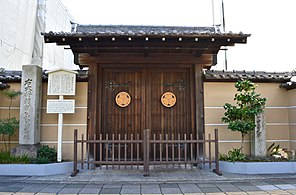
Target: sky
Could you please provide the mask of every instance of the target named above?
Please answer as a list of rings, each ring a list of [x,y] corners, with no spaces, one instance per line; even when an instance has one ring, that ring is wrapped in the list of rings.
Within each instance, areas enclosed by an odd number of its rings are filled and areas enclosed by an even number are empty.
[[[236,33],[242,32],[246,34],[251,34],[246,44],[238,44],[233,47],[229,47],[227,51],[227,66],[228,70],[237,70],[279,72],[296,70],[296,50],[294,47],[296,44],[296,40],[295,36],[296,28],[295,20],[296,16],[296,0],[224,0],[224,6],[226,33],[230,31]],[[77,23],[81,24],[124,25],[150,25],[173,26],[210,26],[222,24],[222,0],[148,0],[69,0],[61,0],[61,1]],[[221,70],[225,69],[225,64],[224,51],[220,51],[218,57],[218,64],[213,69]]]

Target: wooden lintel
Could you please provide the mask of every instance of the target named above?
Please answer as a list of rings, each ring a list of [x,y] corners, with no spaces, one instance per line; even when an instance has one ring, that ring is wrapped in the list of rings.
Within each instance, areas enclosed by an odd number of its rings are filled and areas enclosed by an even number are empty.
[[[116,53],[118,54],[102,55],[104,54],[97,56],[91,56],[88,54],[80,54],[79,57],[79,61],[80,65],[84,65],[87,66],[87,65],[92,63],[99,64],[203,64],[207,65],[207,64],[211,65],[212,63],[213,58],[211,54],[205,54],[201,56],[195,56],[191,54],[181,54],[183,53],[177,54],[150,54],[150,53],[145,55],[143,54],[132,54],[134,55],[126,54],[120,54]]]

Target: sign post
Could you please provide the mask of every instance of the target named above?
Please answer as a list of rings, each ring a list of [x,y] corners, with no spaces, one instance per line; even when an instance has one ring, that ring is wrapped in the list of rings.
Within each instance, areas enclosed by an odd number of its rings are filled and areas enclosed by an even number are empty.
[[[68,99],[64,100],[64,95],[75,95],[76,83],[76,76],[77,72],[75,71],[64,69],[57,69],[59,70],[48,71],[48,95],[58,95],[59,99],[58,100],[50,99],[47,100],[47,113],[57,113],[58,115],[58,132],[57,155],[57,161],[60,162],[62,161],[62,145],[63,123],[63,113],[75,113],[75,100],[70,100]]]
[[[57,161],[60,162],[62,161],[62,138],[63,122],[63,113],[59,113],[58,116],[58,145],[57,149],[58,147],[57,152]],[[63,100],[63,95],[60,95],[59,98],[59,100]]]

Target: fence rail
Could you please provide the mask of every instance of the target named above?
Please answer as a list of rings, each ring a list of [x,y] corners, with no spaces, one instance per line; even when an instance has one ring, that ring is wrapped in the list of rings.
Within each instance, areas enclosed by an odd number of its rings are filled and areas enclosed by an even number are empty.
[[[181,134],[176,135],[160,135],[153,134],[151,139],[150,130],[148,129],[143,130],[143,136],[130,134],[129,137],[127,134],[115,136],[114,134],[110,136],[108,134],[104,136],[101,134],[97,138],[95,134],[93,139],[85,139],[82,133],[80,141],[78,138],[77,128],[74,131],[74,166],[72,176],[74,176],[79,172],[78,165],[80,164],[82,170],[86,164],[88,169],[98,166],[99,168],[106,167],[106,169],[123,168],[140,169],[142,166],[144,171],[144,176],[150,176],[150,166],[165,165],[167,169],[171,166],[181,168],[182,165],[192,167],[198,164],[209,164],[210,169],[213,163],[215,163],[215,167],[213,171],[220,175],[218,151],[219,151],[218,140],[218,131],[216,128],[214,139],[211,139],[211,135],[209,134],[206,140],[204,135],[202,139],[194,139],[194,137],[191,133],[188,137],[185,133],[181,138]],[[212,148],[214,151],[214,156],[212,156]]]

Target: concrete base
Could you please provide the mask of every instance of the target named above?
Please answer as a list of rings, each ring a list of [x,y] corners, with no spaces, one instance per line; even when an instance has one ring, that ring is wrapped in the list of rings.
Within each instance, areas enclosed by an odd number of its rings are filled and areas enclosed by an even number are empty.
[[[73,169],[73,162],[64,162],[60,163],[42,164],[0,164],[0,175],[7,176],[42,176],[53,175],[69,173],[74,170]]]
[[[232,162],[220,161],[220,171],[224,172],[242,174],[277,174],[292,173],[296,173],[296,162],[236,162]]]
[[[10,153],[14,156],[18,156],[27,155],[32,158],[36,158],[37,156],[37,150],[39,149],[40,145],[41,144],[37,144],[35,145],[20,145],[15,148],[11,149]]]

